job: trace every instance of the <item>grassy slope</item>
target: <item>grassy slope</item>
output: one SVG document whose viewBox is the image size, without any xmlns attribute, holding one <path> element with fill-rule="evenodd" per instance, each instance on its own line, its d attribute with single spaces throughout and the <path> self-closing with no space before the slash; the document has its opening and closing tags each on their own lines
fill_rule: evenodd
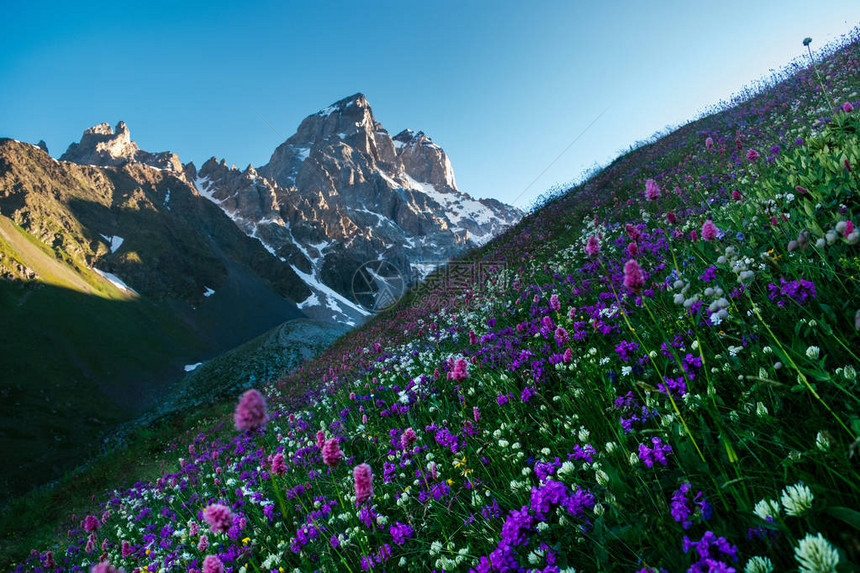
<svg viewBox="0 0 860 573">
<path fill-rule="evenodd" d="M 409 300 L 338 341 L 318 359 L 266 391 L 280 412 L 297 414 L 297 420 L 277 419 L 265 433 L 230 437 L 222 431 L 200 437 L 185 469 L 167 456 L 169 477 L 149 486 L 166 500 L 146 502 L 154 514 L 115 538 L 109 529 L 140 509 L 103 503 L 117 513 L 103 534 L 112 541 L 131 540 L 134 554 L 126 560 L 109 547 L 111 559 L 127 567 L 163 564 L 169 553 L 141 539 L 140 527 L 184 529 L 208 501 L 223 500 L 248 519 L 248 528 L 229 537 L 211 534 L 212 549 L 200 553 L 194 539 L 177 541 L 195 565 L 208 553 L 257 567 L 270 554 L 286 567 L 359 570 L 362 554 L 386 562 L 384 543 L 396 552 L 386 569 L 466 568 L 499 548 L 499 540 L 512 532 L 510 511 L 525 507 L 528 515 L 512 559 L 544 567 L 548 553 L 580 570 L 631 571 L 650 566 L 686 571 L 697 555 L 682 550 L 684 535 L 697 542 L 709 530 L 738 548 L 741 568 L 753 554 L 770 556 L 781 571 L 797 569 L 792 550 L 803 536 L 820 531 L 838 547 L 843 564 L 860 555 L 853 528 L 858 526 L 857 472 L 848 455 L 858 419 L 854 382 L 847 369 L 858 341 L 852 313 L 860 264 L 848 237 L 834 237 L 833 248 L 789 252 L 787 245 L 805 226 L 817 233 L 857 215 L 858 176 L 840 165 L 860 161 L 856 118 L 814 135 L 810 128 L 822 103 L 810 74 L 801 69 L 799 76 L 738 107 L 695 122 L 618 160 L 584 185 L 559 198 L 471 258 L 508 267 L 504 274 L 496 267 L 488 284 L 464 288 L 453 281 Z M 716 272 L 708 283 L 736 290 L 738 266 L 718 261 L 729 245 L 755 263 L 756 280 L 732 298 L 730 317 L 720 326 L 695 305 L 689 314 L 672 301 L 676 294 L 707 296 L 704 276 Z M 799 518 L 782 513 L 772 525 L 754 516 L 754 505 L 803 480 L 816 492 L 814 507 Z M 545 486 L 535 475 L 549 471 L 568 494 L 579 487 L 590 491 L 598 505 L 584 503 L 585 523 L 579 513 L 552 510 L 548 519 L 535 508 L 535 493 Z M 826 63 L 827 93 L 856 100 L 860 59 L 856 40 Z M 367 461 L 374 469 L 374 510 L 386 527 L 370 527 L 351 509 L 349 466 Z M 641 297 L 622 286 L 628 239 L 623 223 L 638 225 L 647 283 Z M 811 305 L 778 306 L 769 296 L 768 282 L 809 276 L 820 289 Z M 689 499 L 691 530 L 674 521 L 669 504 L 683 482 L 702 492 L 715 509 L 708 520 Z M 349 464 L 328 472 L 313 441 L 318 427 L 339 438 Z M 278 504 L 274 521 L 220 482 L 233 478 Z M 253 473 L 280 446 L 288 457 L 289 471 L 272 482 Z M 566 347 L 540 328 L 545 317 L 570 333 L 571 363 L 551 364 Z M 708 216 L 728 233 L 717 243 L 691 239 Z M 778 143 L 780 162 L 746 162 L 742 154 L 752 146 L 764 151 Z M 445 376 L 453 356 L 470 358 L 469 376 L 455 383 Z M 640 200 L 645 178 L 657 178 L 665 195 L 657 205 Z M 656 389 L 667 377 L 682 378 L 692 391 L 672 398 Z M 626 432 L 618 418 L 642 413 L 626 405 L 627 395 L 652 411 Z M 656 437 L 671 448 L 665 463 L 643 464 Z M 421 452 L 405 452 L 398 444 L 404 427 L 415 428 Z M 396 522 L 408 523 L 416 533 L 401 547 L 388 528 Z M 582 254 L 583 239 L 600 234 L 602 251 L 595 260 Z M 336 508 L 331 514 L 308 514 L 308 505 L 320 499 Z M 811 195 L 795 203 L 783 195 L 801 183 Z M 667 231 L 663 211 L 672 209 L 682 220 Z M 617 346 L 638 340 L 632 363 Z M 311 390 L 304 404 L 289 399 L 303 386 Z M 576 463 L 559 469 L 552 458 L 568 454 Z M 713 154 L 701 149 L 708 134 L 717 141 Z M 550 294 L 560 296 L 561 312 L 550 310 Z M 668 289 L 679 276 L 693 289 Z M 426 478 L 430 458 L 442 479 Z M 327 538 L 340 534 L 340 549 L 333 552 Z M 310 526 L 325 525 L 326 533 L 315 539 Z M 735 152 L 735 133 L 743 134 L 740 156 Z M 87 536 L 76 528 L 71 534 L 78 544 Z M 159 517 L 163 505 L 179 518 Z M 730 191 L 739 189 L 742 200 L 732 203 Z M 806 348 L 817 344 L 822 360 Z M 712 555 L 730 562 L 731 552 Z M 92 561 L 75 555 L 70 563 Z"/>
</svg>

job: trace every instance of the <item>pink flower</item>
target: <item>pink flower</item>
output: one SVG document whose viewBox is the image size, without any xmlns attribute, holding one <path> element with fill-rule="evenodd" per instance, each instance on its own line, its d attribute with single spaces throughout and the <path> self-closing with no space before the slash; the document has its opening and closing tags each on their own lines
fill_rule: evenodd
<svg viewBox="0 0 860 573">
<path fill-rule="evenodd" d="M 559 298 L 557 294 L 553 294 L 550 298 L 549 305 L 551 309 L 555 312 L 559 312 L 561 308 L 561 304 Z"/>
<path fill-rule="evenodd" d="M 641 236 L 641 231 L 635 226 L 629 223 L 625 224 L 625 231 L 629 237 L 633 241 L 637 241 Z"/>
<path fill-rule="evenodd" d="M 207 555 L 203 562 L 203 566 L 202 573 L 223 573 L 224 569 L 223 564 L 219 557 L 215 555 Z"/>
<path fill-rule="evenodd" d="M 566 365 L 572 361 L 572 350 L 569 348 L 567 348 L 564 353 L 563 357 L 563 361 Z"/>
<path fill-rule="evenodd" d="M 227 532 L 233 524 L 234 517 L 230 509 L 222 504 L 209 504 L 204 510 L 203 516 L 205 521 L 209 524 L 212 532 Z"/>
<path fill-rule="evenodd" d="M 585 247 L 585 251 L 588 256 L 593 257 L 597 255 L 600 251 L 600 244 L 595 236 L 590 236 Z"/>
<path fill-rule="evenodd" d="M 266 411 L 266 404 L 265 400 L 258 390 L 252 389 L 245 392 L 241 398 L 234 414 L 235 428 L 240 431 L 250 430 L 262 427 L 266 422 L 268 418 Z"/>
<path fill-rule="evenodd" d="M 401 447 L 405 450 L 408 450 L 417 440 L 417 436 L 413 428 L 409 427 L 402 434 L 400 438 Z"/>
<path fill-rule="evenodd" d="M 470 330 L 469 335 L 469 344 L 472 345 L 476 344 L 478 342 L 478 338 L 476 334 L 473 330 Z"/>
<path fill-rule="evenodd" d="M 843 163 L 845 168 L 848 172 L 852 172 L 852 168 L 850 162 L 848 158 L 844 158 Z"/>
<path fill-rule="evenodd" d="M 87 515 L 84 521 L 84 527 L 85 531 L 90 532 L 100 529 L 101 524 L 98 518 L 91 515 Z"/>
<path fill-rule="evenodd" d="M 732 193 L 732 197 L 735 201 L 739 201 L 743 198 L 742 197 L 741 193 L 737 190 L 733 190 Z"/>
<path fill-rule="evenodd" d="M 459 381 L 464 379 L 469 376 L 467 369 L 467 362 L 463 358 L 459 358 L 456 362 L 452 371 L 447 373 L 447 379 L 452 380 Z"/>
<path fill-rule="evenodd" d="M 676 185 L 674 189 L 675 194 L 678 196 L 682 195 L 682 191 L 680 187 Z"/>
<path fill-rule="evenodd" d="M 698 234 L 696 230 L 692 230 L 690 233 L 690 237 L 693 242 L 698 241 Z"/>
<path fill-rule="evenodd" d="M 431 480 L 436 480 L 438 476 L 437 470 L 437 466 L 435 462 L 431 461 L 427 467 L 427 473 Z"/>
<path fill-rule="evenodd" d="M 478 406 L 474 406 L 473 409 L 473 418 L 475 422 L 479 422 L 481 417 L 480 412 Z"/>
<path fill-rule="evenodd" d="M 91 573 L 124 573 L 124 570 L 118 569 L 110 564 L 110 563 L 106 561 L 95 565 L 90 569 Z"/>
<path fill-rule="evenodd" d="M 674 212 L 675 211 L 670 211 L 666 213 L 666 217 L 667 223 L 672 224 L 678 223 L 677 222 L 677 217 Z"/>
<path fill-rule="evenodd" d="M 853 105 L 849 102 L 845 102 L 841 107 L 841 108 L 845 113 L 849 113 L 853 111 L 854 109 Z"/>
<path fill-rule="evenodd" d="M 795 188 L 795 189 L 799 194 L 804 195 L 809 191 L 804 187 L 799 185 L 798 184 Z"/>
<path fill-rule="evenodd" d="M 714 225 L 713 221 L 709 219 L 703 224 L 702 229 L 702 238 L 707 241 L 711 241 L 716 239 L 719 231 L 717 227 Z"/>
<path fill-rule="evenodd" d="M 705 146 L 707 150 L 712 150 L 714 146 L 714 142 L 712 137 L 707 137 L 705 141 Z"/>
<path fill-rule="evenodd" d="M 845 227 L 843 231 L 843 235 L 846 239 L 855 229 L 855 226 L 851 220 L 847 220 L 845 223 Z"/>
<path fill-rule="evenodd" d="M 371 467 L 367 464 L 356 465 L 353 471 L 355 493 L 357 503 L 362 504 L 373 496 L 372 476 L 373 478 Z"/>
<path fill-rule="evenodd" d="M 330 467 L 335 467 L 344 456 L 339 447 L 338 438 L 331 438 L 325 442 L 322 451 L 322 458 L 324 464 Z"/>
<path fill-rule="evenodd" d="M 325 432 L 322 430 L 318 430 L 316 433 L 316 442 L 319 449 L 322 450 L 323 447 L 325 443 L 326 438 L 325 437 Z"/>
<path fill-rule="evenodd" d="M 206 535 L 201 535 L 198 542 L 197 547 L 198 551 L 201 552 L 205 552 L 209 545 L 208 539 Z"/>
<path fill-rule="evenodd" d="M 284 475 L 287 470 L 284 455 L 280 452 L 273 455 L 270 460 L 271 470 L 273 474 L 278 475 Z"/>
<path fill-rule="evenodd" d="M 646 187 L 645 196 L 647 201 L 653 201 L 657 199 L 661 196 L 661 192 L 659 187 L 656 182 L 652 179 L 648 179 L 646 182 Z"/>
<path fill-rule="evenodd" d="M 754 161 L 760 157 L 760 154 L 755 150 L 751 148 L 747 151 L 746 158 L 750 161 Z"/>
<path fill-rule="evenodd" d="M 123 558 L 127 558 L 131 556 L 133 552 L 133 549 L 131 545 L 128 541 L 123 541 L 121 548 L 121 554 Z"/>
<path fill-rule="evenodd" d="M 632 291 L 637 292 L 644 286 L 644 280 L 641 268 L 637 261 L 634 259 L 630 259 L 625 263 L 624 270 L 624 278 L 623 285 Z"/>
<path fill-rule="evenodd" d="M 639 253 L 639 249 L 638 245 L 634 242 L 630 242 L 627 248 L 627 250 L 628 254 L 633 257 L 637 256 Z"/>
</svg>

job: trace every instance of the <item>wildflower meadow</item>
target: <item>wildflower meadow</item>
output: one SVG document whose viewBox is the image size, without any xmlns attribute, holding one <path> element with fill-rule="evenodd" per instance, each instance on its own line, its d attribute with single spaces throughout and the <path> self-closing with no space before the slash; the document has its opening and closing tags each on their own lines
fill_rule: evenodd
<svg viewBox="0 0 860 573">
<path fill-rule="evenodd" d="M 460 262 L 490 270 L 480 283 L 442 273 L 286 377 L 237 396 L 234 416 L 176 438 L 171 463 L 156 481 L 123 486 L 98 498 L 87 514 L 73 516 L 52 546 L 38 547 L 15 571 L 179 572 L 408 571 L 679 572 L 856 572 L 860 557 L 860 402 L 857 377 L 860 349 L 860 33 L 796 63 L 774 81 L 661 138 L 627 153 L 583 183 L 550 198 L 516 227 Z"/>
</svg>

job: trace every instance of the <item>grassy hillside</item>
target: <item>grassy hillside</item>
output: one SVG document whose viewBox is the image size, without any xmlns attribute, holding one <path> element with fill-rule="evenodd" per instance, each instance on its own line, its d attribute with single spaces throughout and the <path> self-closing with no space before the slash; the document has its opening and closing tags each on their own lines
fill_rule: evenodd
<svg viewBox="0 0 860 573">
<path fill-rule="evenodd" d="M 860 315 L 860 233 L 856 228 L 860 187 L 860 43 L 854 35 L 811 68 L 798 64 L 779 83 L 623 156 L 590 180 L 557 197 L 499 239 L 435 275 L 400 305 L 339 340 L 317 359 L 273 384 L 260 387 L 268 400 L 268 422 L 247 394 L 237 409 L 237 427 L 226 411 L 215 430 L 200 428 L 165 445 L 163 475 L 146 483 L 117 485 L 87 512 L 69 519 L 63 533 L 11 569 L 86 568 L 101 560 L 131 570 L 334 571 L 722 571 L 856 571 L 860 553 L 860 484 L 856 454 L 860 425 L 857 380 Z"/>
</svg>

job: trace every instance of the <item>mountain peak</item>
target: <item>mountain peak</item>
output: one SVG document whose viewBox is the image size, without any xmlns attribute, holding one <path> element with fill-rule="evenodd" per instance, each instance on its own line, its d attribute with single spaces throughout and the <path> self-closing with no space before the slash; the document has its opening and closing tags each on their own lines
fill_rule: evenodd
<svg viewBox="0 0 860 573">
<path fill-rule="evenodd" d="M 119 121 L 113 129 L 107 121 L 93 126 L 84 131 L 80 142 L 71 144 L 67 150 L 59 159 L 79 164 L 102 166 L 119 166 L 134 162 L 143 163 L 161 169 L 166 169 L 181 173 L 183 168 L 177 155 L 170 152 L 150 153 L 140 149 L 136 142 L 131 139 L 130 131 L 125 121 Z"/>
<path fill-rule="evenodd" d="M 370 106 L 364 94 L 360 92 L 344 98 L 319 111 L 316 115 L 325 117 L 337 112 L 341 112 L 351 107 L 366 109 L 370 110 Z"/>
</svg>

